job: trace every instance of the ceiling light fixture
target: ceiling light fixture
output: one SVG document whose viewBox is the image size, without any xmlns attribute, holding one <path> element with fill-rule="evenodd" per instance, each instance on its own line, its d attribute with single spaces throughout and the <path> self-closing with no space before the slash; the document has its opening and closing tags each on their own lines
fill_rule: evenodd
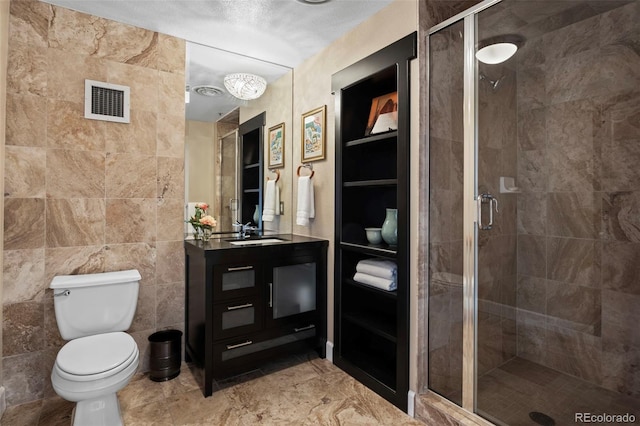
<svg viewBox="0 0 640 426">
<path fill-rule="evenodd" d="M 318 4 L 325 3 L 331 0 L 296 0 L 299 2 L 305 4 L 309 4 L 313 5 Z"/>
<path fill-rule="evenodd" d="M 265 79 L 256 75 L 248 73 L 236 73 L 225 76 L 224 81 L 225 86 L 231 95 L 242 100 L 251 100 L 260 97 L 266 89 L 267 84 Z"/>
<path fill-rule="evenodd" d="M 480 43 L 477 51 L 475 55 L 480 62 L 487 64 L 498 64 L 504 62 L 513 56 L 517 51 L 523 40 L 522 38 L 514 35 L 505 35 L 491 38 Z"/>
</svg>

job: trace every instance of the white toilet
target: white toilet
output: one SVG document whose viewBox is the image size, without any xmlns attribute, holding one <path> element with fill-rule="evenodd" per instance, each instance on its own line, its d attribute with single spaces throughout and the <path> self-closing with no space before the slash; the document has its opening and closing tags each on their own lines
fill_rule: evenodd
<svg viewBox="0 0 640 426">
<path fill-rule="evenodd" d="M 116 392 L 125 387 L 137 370 L 139 359 L 139 350 L 133 338 L 124 332 L 130 327 L 136 310 L 140 275 L 136 269 L 126 271 L 81 275 L 55 276 L 50 285 L 54 295 L 54 304 L 57 323 L 62 338 L 69 341 L 58 352 L 51 376 L 52 385 L 57 394 L 67 400 L 77 402 L 72 421 L 75 426 L 123 425 Z"/>
</svg>

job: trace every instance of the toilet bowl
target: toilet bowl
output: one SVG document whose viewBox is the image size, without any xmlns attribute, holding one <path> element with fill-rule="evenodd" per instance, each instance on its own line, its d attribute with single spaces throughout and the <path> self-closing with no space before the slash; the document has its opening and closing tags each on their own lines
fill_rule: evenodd
<svg viewBox="0 0 640 426">
<path fill-rule="evenodd" d="M 139 353 L 136 343 L 130 335 L 122 332 L 116 332 L 90 336 L 72 340 L 63 347 L 58 354 L 51 377 L 53 387 L 57 394 L 68 401 L 78 402 L 74 411 L 73 424 L 84 425 L 122 425 L 116 392 L 125 387 L 137 370 L 139 359 Z M 96 418 L 104 419 L 103 423 L 96 423 Z"/>
<path fill-rule="evenodd" d="M 123 422 L 116 393 L 127 385 L 137 370 L 139 362 L 139 351 L 135 340 L 128 334 L 124 332 L 131 324 L 137 303 L 139 272 L 127 271 L 85 275 L 55 277 L 50 286 L 54 291 L 54 303 L 57 323 L 63 338 L 70 340 L 59 350 L 51 375 L 52 387 L 60 397 L 76 403 L 72 419 L 73 426 L 122 426 Z"/>
</svg>

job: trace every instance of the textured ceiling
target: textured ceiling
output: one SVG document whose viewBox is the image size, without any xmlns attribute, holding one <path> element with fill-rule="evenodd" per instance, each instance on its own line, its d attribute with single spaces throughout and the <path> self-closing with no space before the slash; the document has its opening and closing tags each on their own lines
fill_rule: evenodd
<svg viewBox="0 0 640 426">
<path fill-rule="evenodd" d="M 297 0 L 76 0 L 43 0 L 52 4 L 181 38 L 187 40 L 187 84 L 192 87 L 199 85 L 213 85 L 223 88 L 222 77 L 227 72 L 248 71 L 261 75 L 271 82 L 319 51 L 394 0 L 332 0 L 319 4 L 306 4 Z M 237 106 L 238 102 L 229 96 L 207 99 L 192 93 L 190 103 L 187 107 L 187 118 L 202 121 L 214 121 L 219 117 Z"/>
</svg>

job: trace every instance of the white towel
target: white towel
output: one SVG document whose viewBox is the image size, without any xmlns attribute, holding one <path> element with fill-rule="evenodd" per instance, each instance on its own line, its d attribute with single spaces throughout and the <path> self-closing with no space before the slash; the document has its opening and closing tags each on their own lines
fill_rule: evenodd
<svg viewBox="0 0 640 426">
<path fill-rule="evenodd" d="M 356 272 L 353 278 L 353 280 L 363 284 L 366 284 L 383 290 L 390 291 L 396 290 L 397 286 L 395 279 L 393 280 L 377 277 L 360 272 Z"/>
<path fill-rule="evenodd" d="M 273 221 L 275 216 L 279 214 L 280 196 L 280 192 L 275 180 L 268 180 L 266 185 L 262 218 L 263 221 L 269 222 Z"/>
<path fill-rule="evenodd" d="M 314 198 L 313 182 L 309 176 L 301 176 L 298 180 L 298 196 L 297 215 L 296 224 L 302 226 L 309 226 L 309 219 L 315 217 Z"/>
<path fill-rule="evenodd" d="M 377 277 L 389 279 L 395 279 L 397 272 L 397 267 L 396 263 L 390 260 L 376 259 L 366 259 L 359 261 L 356 267 L 356 271 L 368 274 Z"/>
</svg>

